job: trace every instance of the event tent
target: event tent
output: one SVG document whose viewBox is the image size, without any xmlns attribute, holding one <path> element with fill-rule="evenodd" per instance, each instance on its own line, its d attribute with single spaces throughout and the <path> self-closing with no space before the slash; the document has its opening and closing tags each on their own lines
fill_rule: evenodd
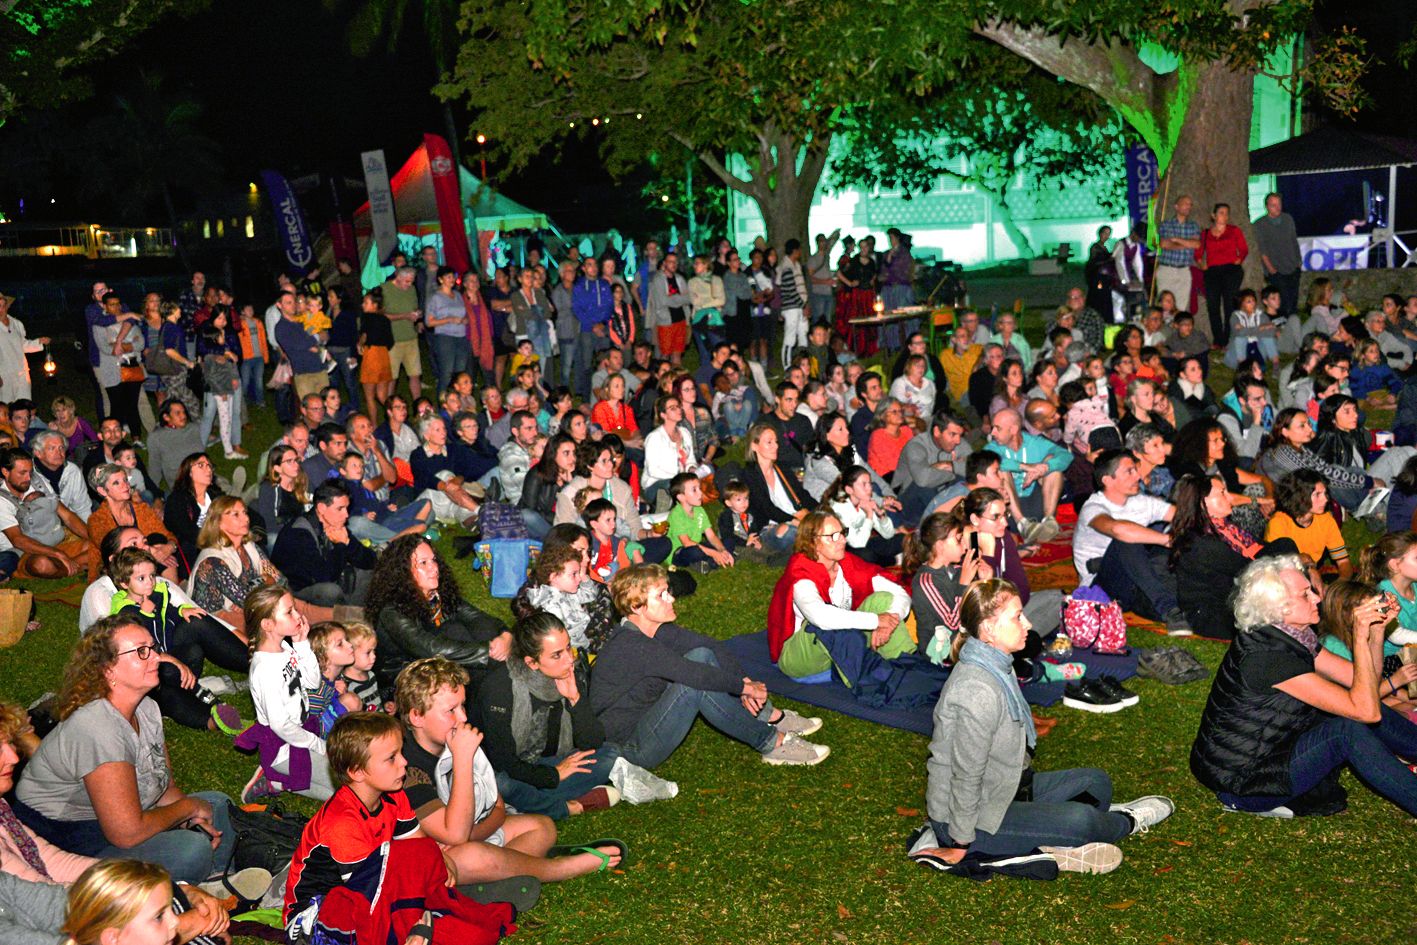
<svg viewBox="0 0 1417 945">
<path fill-rule="evenodd" d="M 487 248 L 493 236 L 519 230 L 555 229 L 546 214 L 528 208 L 498 192 L 462 166 L 458 166 L 460 193 L 469 244 L 474 247 L 483 265 L 487 263 Z M 421 245 L 440 243 L 441 230 L 426 146 L 421 144 L 390 179 L 401 249 L 415 253 Z M 355 210 L 353 221 L 363 263 L 361 277 L 365 287 L 380 284 L 389 271 L 373 251 L 372 226 L 368 201 Z"/>
</svg>

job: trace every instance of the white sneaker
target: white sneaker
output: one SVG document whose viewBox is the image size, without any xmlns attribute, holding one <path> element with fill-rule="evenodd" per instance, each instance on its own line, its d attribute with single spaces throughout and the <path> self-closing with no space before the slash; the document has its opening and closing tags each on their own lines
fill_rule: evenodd
<svg viewBox="0 0 1417 945">
<path fill-rule="evenodd" d="M 1037 533 L 1041 526 L 1040 522 L 1025 518 L 1019 520 L 1018 527 L 1020 539 L 1019 544 L 1022 546 L 1028 546 L 1034 544 L 1033 536 Z"/>
<path fill-rule="evenodd" d="M 1120 866 L 1123 860 L 1122 850 L 1115 845 L 1101 842 L 1094 842 L 1075 847 L 1061 847 L 1043 846 L 1039 847 L 1041 852 L 1051 855 L 1057 863 L 1060 871 L 1094 874 L 1110 873 Z"/>
<path fill-rule="evenodd" d="M 818 745 L 792 734 L 785 734 L 782 743 L 771 750 L 761 755 L 763 762 L 772 765 L 817 765 L 830 754 L 830 746 Z"/>
<path fill-rule="evenodd" d="M 1166 820 L 1175 810 L 1175 803 L 1169 798 L 1157 795 L 1142 796 L 1127 803 L 1113 804 L 1109 807 L 1109 812 L 1121 812 L 1127 814 L 1135 822 L 1131 834 L 1145 833 L 1152 827 Z"/>
<path fill-rule="evenodd" d="M 790 709 L 783 709 L 783 716 L 774 725 L 781 733 L 802 736 L 810 735 L 821 729 L 824 721 L 818 717 L 805 717 Z"/>
<path fill-rule="evenodd" d="M 1050 515 L 1040 520 L 1037 525 L 1034 533 L 1031 537 L 1032 543 L 1039 544 L 1045 543 L 1057 537 L 1060 531 L 1060 527 L 1055 518 Z"/>
<path fill-rule="evenodd" d="M 1228 813 L 1237 813 L 1266 818 L 1283 819 L 1293 819 L 1295 815 L 1292 809 L 1286 806 L 1279 806 L 1266 810 L 1249 811 L 1230 805 L 1222 804 L 1222 811 Z"/>
</svg>

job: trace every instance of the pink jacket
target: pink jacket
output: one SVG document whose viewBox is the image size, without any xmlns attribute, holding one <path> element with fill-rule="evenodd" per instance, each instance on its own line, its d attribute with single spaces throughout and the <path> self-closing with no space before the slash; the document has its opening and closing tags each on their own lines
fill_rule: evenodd
<svg viewBox="0 0 1417 945">
<path fill-rule="evenodd" d="M 1064 423 L 1063 444 L 1084 454 L 1088 453 L 1088 437 L 1095 428 L 1114 424 L 1108 413 L 1108 398 L 1105 391 L 1092 398 L 1075 403 L 1068 411 Z"/>
<path fill-rule="evenodd" d="M 97 861 L 93 858 L 64 851 L 24 827 L 38 848 L 51 882 L 67 885 L 74 883 L 82 872 Z M 45 878 L 29 866 L 8 831 L 0 827 L 0 869 L 4 872 L 30 882 L 45 882 Z"/>
</svg>

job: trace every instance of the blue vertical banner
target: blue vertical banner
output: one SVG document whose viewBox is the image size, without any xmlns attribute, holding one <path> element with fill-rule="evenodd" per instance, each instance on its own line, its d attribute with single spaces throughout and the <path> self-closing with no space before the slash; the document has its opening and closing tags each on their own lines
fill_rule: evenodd
<svg viewBox="0 0 1417 945">
<path fill-rule="evenodd" d="M 1148 206 L 1159 185 L 1158 165 L 1155 155 L 1150 148 L 1143 144 L 1135 144 L 1128 147 L 1125 154 L 1128 212 L 1128 217 L 1132 224 L 1146 226 L 1148 221 Z"/>
<path fill-rule="evenodd" d="M 267 169 L 262 171 L 260 175 L 265 186 L 275 218 L 276 226 L 286 259 L 295 273 L 303 275 L 314 260 L 314 242 L 304 215 L 296 197 L 285 178 L 279 172 Z"/>
</svg>

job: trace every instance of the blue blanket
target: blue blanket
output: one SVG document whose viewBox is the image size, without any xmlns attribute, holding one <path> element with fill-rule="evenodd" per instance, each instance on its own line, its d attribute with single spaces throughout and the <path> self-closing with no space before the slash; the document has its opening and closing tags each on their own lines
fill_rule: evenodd
<svg viewBox="0 0 1417 945">
<path fill-rule="evenodd" d="M 810 685 L 799 683 L 782 674 L 770 658 L 765 631 L 731 638 L 725 645 L 741 664 L 746 676 L 765 682 L 770 693 L 880 724 L 929 736 L 932 730 L 932 711 L 948 672 L 912 655 L 891 662 L 863 658 L 854 692 L 839 681 Z M 1072 661 L 1085 663 L 1091 675 L 1109 674 L 1123 680 L 1136 675 L 1135 650 L 1124 656 L 1110 656 L 1084 652 L 1074 653 Z M 1060 702 L 1065 683 L 1032 682 L 1022 688 L 1029 703 L 1043 708 Z"/>
</svg>

